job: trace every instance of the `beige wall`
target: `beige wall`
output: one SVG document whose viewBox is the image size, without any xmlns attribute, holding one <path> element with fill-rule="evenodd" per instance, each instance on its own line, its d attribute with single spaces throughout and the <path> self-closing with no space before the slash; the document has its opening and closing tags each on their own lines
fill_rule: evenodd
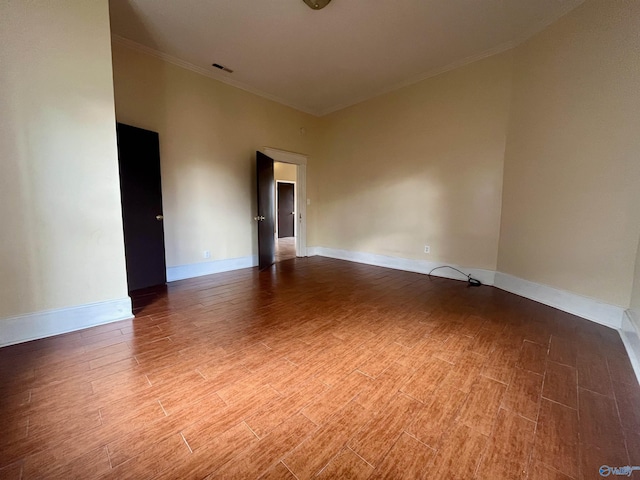
<svg viewBox="0 0 640 480">
<path fill-rule="evenodd" d="M 296 182 L 297 169 L 296 165 L 279 162 L 274 162 L 274 176 L 275 180 L 288 181 Z"/>
<path fill-rule="evenodd" d="M 0 251 L 0 318 L 29 313 L 121 298 L 127 296 L 118 178 L 108 10 L 108 1 L 33 1 L 2 2 L 0 10 L 0 184 L 2 229 Z"/>
<path fill-rule="evenodd" d="M 113 45 L 116 109 L 118 121 L 159 132 L 160 143 L 167 263 L 168 267 L 203 262 L 203 250 L 210 250 L 212 260 L 238 258 L 257 254 L 257 236 L 253 218 L 255 214 L 255 151 L 266 146 L 310 155 L 308 169 L 309 195 L 313 196 L 314 151 L 318 136 L 318 119 L 150 56 L 119 45 Z M 308 213 L 310 221 L 314 214 L 312 205 Z M 307 130 L 302 136 L 300 128 Z"/>
<path fill-rule="evenodd" d="M 468 267 L 495 269 L 497 261 L 504 146 L 510 94 L 511 53 L 507 52 L 463 67 L 324 117 L 326 131 L 318 182 L 319 202 L 318 245 L 327 247 L 407 258 L 454 263 Z M 431 246 L 431 255 L 423 254 L 425 245 Z"/>
<path fill-rule="evenodd" d="M 483 60 L 318 119 L 121 46 L 114 47 L 113 60 L 118 120 L 160 132 L 168 266 L 203 262 L 202 251 L 211 250 L 213 260 L 255 255 L 255 174 L 253 165 L 254 151 L 266 146 L 308 154 L 308 244 L 492 269 L 622 306 L 640 308 L 637 253 L 640 230 L 636 206 L 640 205 L 640 101 L 639 38 L 640 2 L 597 0 L 586 3 L 515 50 Z M 126 292 L 117 171 L 107 1 L 3 2 L 0 12 L 0 183 L 3 232 L 1 237 L 0 318 L 124 297 Z M 425 243 L 432 247 L 432 255 L 422 254 Z"/>
<path fill-rule="evenodd" d="M 629 304 L 640 223 L 638 216 L 640 200 L 640 70 L 637 65 L 640 48 L 640 2 L 600 0 L 587 2 L 518 48 L 515 53 L 514 85 L 505 162 L 499 270 L 522 278 L 598 299 L 626 308 Z"/>
<path fill-rule="evenodd" d="M 639 242 L 636 255 L 633 285 L 630 308 L 634 314 L 635 318 L 640 320 L 640 244 Z"/>
</svg>

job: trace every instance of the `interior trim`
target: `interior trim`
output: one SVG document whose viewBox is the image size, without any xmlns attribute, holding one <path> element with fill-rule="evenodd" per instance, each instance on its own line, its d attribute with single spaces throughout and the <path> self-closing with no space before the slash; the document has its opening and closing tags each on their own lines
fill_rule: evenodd
<svg viewBox="0 0 640 480">
<path fill-rule="evenodd" d="M 296 257 L 304 257 L 308 256 L 307 245 L 307 177 L 306 173 L 308 158 L 306 155 L 264 146 L 262 150 L 263 153 L 271 158 L 275 161 L 283 163 L 294 164 L 297 166 L 296 182 L 296 211 L 297 215 L 295 243 L 296 241 Z"/>
<path fill-rule="evenodd" d="M 31 313 L 0 320 L 0 347 L 11 345 L 71 332 L 109 323 L 133 318 L 131 301 L 129 297 L 101 302 L 81 305 L 59 309 Z"/>
<path fill-rule="evenodd" d="M 266 155 L 275 160 L 279 162 L 300 165 L 307 165 L 308 161 L 308 156 L 302 154 L 274 148 L 265 146 L 262 151 Z"/>
<path fill-rule="evenodd" d="M 258 258 L 257 255 L 229 259 L 225 259 L 177 266 L 167 267 L 167 282 L 171 282 L 186 279 L 207 275 L 235 270 L 254 267 L 258 265 Z"/>
<path fill-rule="evenodd" d="M 626 311 L 622 321 L 622 327 L 620 331 L 620 335 L 629 356 L 629 358 L 639 383 L 640 383 L 640 318 L 630 309 Z"/>
<path fill-rule="evenodd" d="M 502 272 L 496 272 L 496 279 L 495 286 L 501 289 L 578 316 L 618 330 L 621 328 L 624 311 L 622 307 L 613 305 L 594 299 L 553 287 L 525 280 Z"/>
<path fill-rule="evenodd" d="M 491 285 L 509 292 L 618 330 L 640 384 L 640 320 L 632 310 L 624 310 L 620 307 L 545 285 L 535 283 L 504 273 L 452 265 L 476 277 L 486 285 Z M 71 332 L 109 323 L 133 318 L 131 301 L 128 297 L 113 300 L 21 315 L 0 320 L 0 348 L 11 345 Z M 444 264 L 439 263 L 322 247 L 308 247 L 308 256 L 321 256 L 399 270 L 426 274 L 433 268 Z M 258 260 L 256 255 L 171 267 L 167 267 L 167 282 L 258 266 Z M 466 280 L 459 274 L 442 269 L 432 274 L 436 276 L 460 280 Z"/>
<path fill-rule="evenodd" d="M 217 69 L 204 68 L 133 41 L 118 35 L 112 34 L 112 44 L 119 45 L 141 53 L 155 57 L 179 67 L 210 78 L 255 95 L 313 116 L 318 116 L 318 112 L 307 109 L 298 105 L 294 105 L 282 98 L 267 93 L 231 78 Z"/>
<path fill-rule="evenodd" d="M 315 247 L 308 249 L 309 256 L 315 255 L 344 260 L 371 265 L 424 274 L 428 274 L 433 268 L 448 265 L 458 268 L 470 274 L 481 281 L 485 285 L 493 285 L 495 272 L 491 270 L 472 268 L 451 264 L 447 264 L 440 262 L 433 262 L 381 255 L 369 253 L 321 247 Z M 441 269 L 434 272 L 432 275 L 435 276 L 465 281 L 467 280 L 461 274 L 451 270 Z"/>
<path fill-rule="evenodd" d="M 451 265 L 470 274 L 481 281 L 484 285 L 490 285 L 515 294 L 618 330 L 622 329 L 623 308 L 563 290 L 529 281 L 504 273 L 455 265 Z M 440 262 L 432 262 L 358 252 L 322 247 L 309 247 L 309 256 L 315 255 L 419 273 L 427 273 L 433 268 L 444 264 Z M 460 280 L 465 280 L 462 276 L 453 271 L 442 269 L 432 273 L 435 275 Z"/>
</svg>

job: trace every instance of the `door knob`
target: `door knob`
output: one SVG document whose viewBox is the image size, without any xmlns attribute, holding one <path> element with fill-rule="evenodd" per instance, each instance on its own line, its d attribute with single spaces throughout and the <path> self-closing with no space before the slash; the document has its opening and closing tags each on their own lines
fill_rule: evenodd
<svg viewBox="0 0 640 480">
<path fill-rule="evenodd" d="M 155 217 L 158 221 L 162 221 L 164 217 L 162 216 L 164 215 L 156 215 L 156 217 Z"/>
<path fill-rule="evenodd" d="M 262 221 L 265 220 L 265 217 L 263 216 L 258 216 L 254 217 L 254 220 L 258 221 Z"/>
<path fill-rule="evenodd" d="M 291 215 L 295 215 L 295 212 L 291 212 Z"/>
</svg>

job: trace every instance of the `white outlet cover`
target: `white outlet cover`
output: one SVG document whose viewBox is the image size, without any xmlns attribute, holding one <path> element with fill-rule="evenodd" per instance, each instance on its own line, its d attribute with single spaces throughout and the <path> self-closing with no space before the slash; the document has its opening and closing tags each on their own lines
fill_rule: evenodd
<svg viewBox="0 0 640 480">
<path fill-rule="evenodd" d="M 206 259 L 210 258 L 211 254 L 210 256 L 210 251 L 206 250 L 205 250 L 203 254 L 204 258 Z"/>
<path fill-rule="evenodd" d="M 430 252 L 430 246 L 425 245 L 424 249 L 424 253 L 427 254 L 431 253 Z"/>
</svg>

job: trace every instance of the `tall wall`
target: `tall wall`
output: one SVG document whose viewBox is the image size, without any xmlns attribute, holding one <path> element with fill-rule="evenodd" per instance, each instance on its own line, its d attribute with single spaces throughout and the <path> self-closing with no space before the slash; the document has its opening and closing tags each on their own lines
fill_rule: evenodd
<svg viewBox="0 0 640 480">
<path fill-rule="evenodd" d="M 108 4 L 107 0 L 92 1 L 70 0 L 59 1 L 33 0 L 0 3 L 0 176 L 0 217 L 2 221 L 0 240 L 0 319 L 45 311 L 126 298 L 127 292 L 119 189 Z M 7 337 L 6 322 L 0 321 L 0 344 L 15 341 L 20 335 L 20 319 L 10 321 L 16 335 Z M 55 318 L 43 334 L 74 328 L 63 318 Z"/>
<path fill-rule="evenodd" d="M 162 179 L 167 267 L 174 267 L 220 260 L 242 258 L 257 254 L 257 232 L 254 219 L 256 208 L 255 177 L 255 151 L 267 146 L 310 155 L 308 169 L 309 199 L 314 197 L 314 155 L 319 134 L 319 119 L 182 68 L 150 55 L 116 44 L 113 48 L 114 76 L 117 119 L 121 122 L 159 132 Z M 310 225 L 315 214 L 313 201 L 308 211 Z M 211 261 L 203 258 L 204 250 L 211 251 Z"/>
<path fill-rule="evenodd" d="M 635 319 L 637 323 L 637 327 L 640 332 L 640 243 L 639 243 L 636 255 L 635 264 L 633 285 L 631 302 L 630 305 L 630 309 L 633 313 Z"/>
<path fill-rule="evenodd" d="M 324 117 L 325 130 L 318 182 L 319 201 L 318 246 L 413 259 L 445 262 L 492 270 L 496 268 L 500 219 L 503 161 L 510 95 L 512 54 L 508 52 L 463 67 L 362 103 Z M 432 247 L 429 255 L 424 254 L 424 245 Z"/>
<path fill-rule="evenodd" d="M 640 204 L 640 71 L 638 67 L 640 11 L 640 1 L 588 1 L 515 50 L 513 92 L 505 160 L 502 216 L 498 270 L 512 275 L 627 308 L 630 300 L 640 222 L 637 211 Z"/>
<path fill-rule="evenodd" d="M 19 331 L 20 315 L 127 299 L 117 163 L 114 104 L 119 121 L 160 133 L 167 257 L 169 268 L 204 263 L 203 250 L 211 251 L 211 260 L 246 258 L 256 254 L 254 152 L 266 146 L 308 154 L 308 245 L 495 270 L 638 312 L 640 308 L 640 262 L 638 258 L 640 187 L 640 71 L 636 57 L 640 49 L 640 2 L 632 0 L 590 0 L 514 50 L 470 64 L 318 119 L 186 70 L 158 58 L 118 45 L 111 51 L 107 0 L 24 1 L 0 4 L 0 213 L 3 219 L 0 253 L 0 335 L 9 323 Z M 46 317 L 48 333 L 66 329 L 62 317 Z M 116 319 L 116 311 L 102 319 Z"/>
</svg>

